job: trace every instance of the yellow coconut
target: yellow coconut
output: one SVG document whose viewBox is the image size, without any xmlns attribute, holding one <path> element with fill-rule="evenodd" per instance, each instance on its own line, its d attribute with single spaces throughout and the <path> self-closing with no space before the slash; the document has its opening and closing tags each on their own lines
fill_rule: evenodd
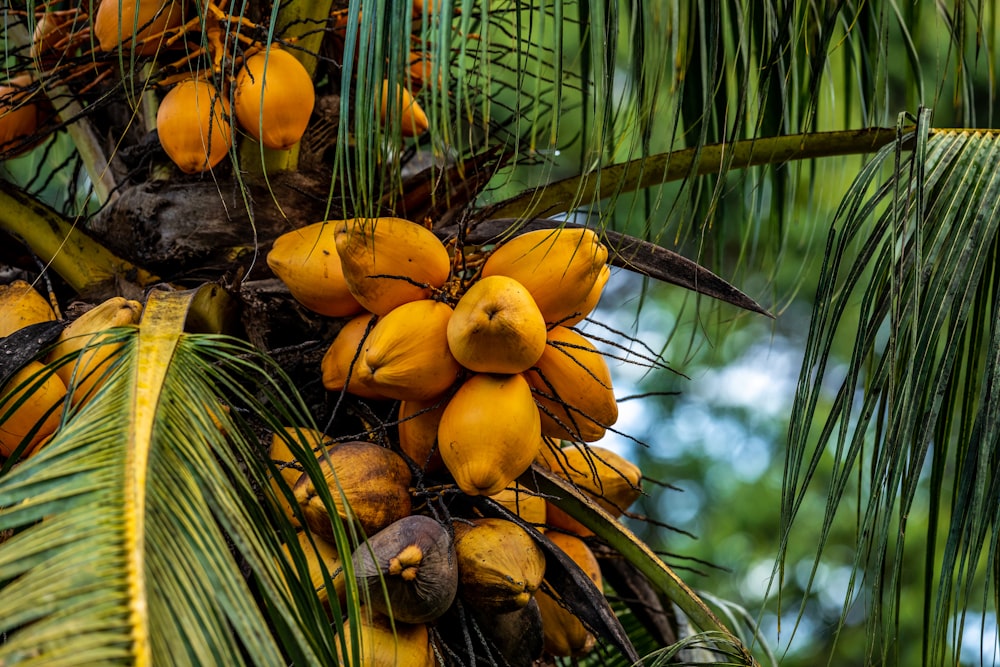
<svg viewBox="0 0 1000 667">
<path fill-rule="evenodd" d="M 491 496 L 491 498 L 525 521 L 543 530 L 546 522 L 546 502 L 543 497 L 527 490 L 516 482 L 510 486 Z"/>
<path fill-rule="evenodd" d="M 461 368 L 449 350 L 446 331 L 453 310 L 446 303 L 430 300 L 418 300 L 401 305 L 379 319 L 371 333 L 366 346 L 364 361 L 367 368 L 365 383 L 379 394 L 401 400 L 426 400 L 443 393 L 456 382 Z"/>
<path fill-rule="evenodd" d="M 373 326 L 371 313 L 363 313 L 353 318 L 342 327 L 326 352 L 321 362 L 322 380 L 325 388 L 330 391 L 341 392 L 347 385 L 347 391 L 359 397 L 379 400 L 387 398 L 369 385 L 367 367 L 364 362 L 364 349 L 367 345 L 366 331 L 370 337 L 369 328 Z"/>
<path fill-rule="evenodd" d="M 8 285 L 0 286 L 0 338 L 5 337 L 29 325 L 55 320 L 55 314 L 49 302 L 35 289 L 28 282 L 17 280 Z"/>
<path fill-rule="evenodd" d="M 447 403 L 444 397 L 437 396 L 424 400 L 407 400 L 401 401 L 399 412 L 399 424 L 398 428 L 400 448 L 418 467 L 428 472 L 434 472 L 442 468 L 443 464 L 437 444 L 437 431 Z"/>
<path fill-rule="evenodd" d="M 66 386 L 56 373 L 47 373 L 44 364 L 33 360 L 16 372 L 0 391 L 0 454 L 7 458 L 31 434 L 23 453 L 32 453 L 37 446 L 58 428 L 61 418 L 60 405 L 66 397 Z"/>
<path fill-rule="evenodd" d="M 121 48 L 131 50 L 140 55 L 154 55 L 169 36 L 166 31 L 180 27 L 183 21 L 181 3 L 174 0 L 101 0 L 93 24 L 93 33 L 97 37 L 101 50 L 106 52 Z"/>
<path fill-rule="evenodd" d="M 287 427 L 282 430 L 273 434 L 269 454 L 270 458 L 279 469 L 279 473 L 289 488 L 293 488 L 303 472 L 302 466 L 292 452 L 289 442 L 294 441 L 304 448 L 313 451 L 316 457 L 322 456 L 322 450 L 332 448 L 336 443 L 322 432 L 312 429 L 301 427 Z M 279 506 L 285 515 L 298 526 L 298 521 L 277 480 L 272 478 L 271 484 Z"/>
<path fill-rule="evenodd" d="M 345 653 L 340 641 L 337 641 L 338 663 L 346 665 L 358 664 L 367 667 L 432 667 L 437 664 L 430 642 L 427 626 L 423 624 L 392 623 L 388 617 L 374 613 L 363 607 L 358 621 L 359 635 L 359 643 L 355 644 L 349 621 L 345 622 L 342 633 L 347 648 Z"/>
<path fill-rule="evenodd" d="M 451 257 L 441 242 L 432 232 L 418 224 L 400 218 L 385 217 L 335 221 L 336 246 L 341 259 L 344 276 L 352 293 L 365 309 L 379 315 L 384 315 L 403 303 L 428 298 L 447 281 L 451 270 Z"/>
<path fill-rule="evenodd" d="M 498 376 L 479 374 L 470 378 L 460 387 L 446 407 L 439 426 L 438 438 L 442 459 L 461 490 L 468 495 L 493 495 L 505 488 L 527 469 L 538 454 L 539 442 L 539 417 L 528 384 L 521 375 Z"/>
<path fill-rule="evenodd" d="M 473 284 L 459 300 L 447 328 L 448 345 L 456 359 L 461 365 L 475 372 L 513 374 L 527 370 L 538 361 L 545 349 L 547 332 L 545 322 L 528 290 L 514 279 L 499 275 L 486 277 Z"/>
<path fill-rule="evenodd" d="M 63 55 L 65 50 L 58 47 L 64 46 L 69 37 L 71 24 L 60 20 L 56 15 L 50 12 L 44 12 L 37 15 L 37 22 L 32 36 L 31 57 L 38 61 L 56 59 Z"/>
<path fill-rule="evenodd" d="M 412 473 L 402 457 L 390 450 L 369 442 L 353 441 L 342 443 L 332 448 L 318 462 L 324 477 L 316 481 L 305 474 L 301 476 L 294 490 L 296 499 L 311 530 L 329 541 L 335 540 L 330 510 L 334 510 L 342 519 L 356 522 L 366 535 L 373 535 L 397 520 L 411 513 L 411 499 L 409 491 Z M 327 486 L 334 505 L 331 509 L 325 505 L 318 489 L 323 483 Z"/>
<path fill-rule="evenodd" d="M 407 89 L 397 84 L 394 91 L 390 91 L 390 85 L 388 80 L 383 81 L 380 116 L 383 124 L 388 123 L 388 113 L 389 105 L 393 104 L 399 119 L 402 137 L 414 137 L 422 135 L 429 129 L 429 123 L 426 114 Z M 390 92 L 392 92 L 392 100 L 390 100 Z"/>
<path fill-rule="evenodd" d="M 295 56 L 272 43 L 268 49 L 259 51 L 247 58 L 235 81 L 234 96 L 234 110 L 241 127 L 266 147 L 274 149 L 287 149 L 299 142 L 307 127 L 315 102 L 314 86 L 308 72 Z"/>
<path fill-rule="evenodd" d="M 581 312 L 607 260 L 608 251 L 593 231 L 583 228 L 537 230 L 516 236 L 495 250 L 483 265 L 482 276 L 505 275 L 515 279 L 528 289 L 547 323 L 559 324 Z"/>
<path fill-rule="evenodd" d="M 343 574 L 340 569 L 341 561 L 335 545 L 316 535 L 308 536 L 305 531 L 298 531 L 297 540 L 306 560 L 308 580 L 314 588 L 321 603 L 327 606 L 330 597 L 324 578 L 324 568 L 334 587 L 334 597 L 342 600 L 346 590 Z M 295 564 L 291 556 L 291 551 L 287 545 L 281 545 L 288 564 L 294 568 Z"/>
<path fill-rule="evenodd" d="M 212 83 L 192 77 L 177 84 L 166 94 L 160 105 L 157 115 L 157 130 L 161 145 L 174 163 L 185 173 L 193 174 L 211 169 L 221 162 L 232 146 L 232 132 L 229 120 L 228 104 Z"/>
<path fill-rule="evenodd" d="M 47 363 L 60 363 L 56 371 L 65 386 L 73 388 L 72 401 L 76 406 L 93 396 L 100 387 L 120 352 L 121 343 L 106 343 L 113 335 L 105 330 L 114 327 L 134 325 L 138 323 L 142 312 L 142 305 L 138 302 L 119 297 L 112 297 L 86 312 L 63 329 L 57 342 L 47 357 Z M 69 360 L 69 355 L 80 352 L 75 362 Z"/>
<path fill-rule="evenodd" d="M 29 75 L 20 75 L 13 78 L 5 85 L 0 85 L 0 157 L 10 157 L 24 153 L 38 143 L 37 132 L 43 121 L 47 104 L 44 94 L 33 85 Z"/>
<path fill-rule="evenodd" d="M 608 428 L 617 420 L 618 410 L 611 382 L 610 372 L 601 354 L 585 337 L 566 327 L 556 326 L 549 332 L 547 348 L 533 369 L 524 374 L 532 388 L 540 408 L 542 433 L 551 437 L 592 442 L 602 438 Z"/>
<path fill-rule="evenodd" d="M 361 312 L 362 307 L 350 292 L 342 270 L 341 261 L 336 249 L 333 227 L 332 223 L 320 222 L 283 234 L 276 239 L 267 257 L 267 263 L 277 277 L 287 285 L 293 297 L 308 309 L 319 314 L 332 317 L 343 317 Z"/>
<path fill-rule="evenodd" d="M 558 592 L 555 597 L 541 590 L 536 596 L 541 614 L 545 651 L 556 656 L 581 656 L 591 651 L 596 644 L 596 640 L 579 619 L 558 601 Z M 570 557 L 594 583 L 599 591 L 602 586 L 602 580 L 599 564 L 595 556 L 582 540 L 577 537 L 553 531 L 547 534 L 550 540 Z"/>
<path fill-rule="evenodd" d="M 609 265 L 605 264 L 601 269 L 597 279 L 586 298 L 578 307 L 577 314 L 568 318 L 562 322 L 562 326 L 571 327 L 584 320 L 596 307 L 603 293 L 605 287 L 610 277 L 611 270 Z"/>
<path fill-rule="evenodd" d="M 591 496 L 613 516 L 618 517 L 642 495 L 642 473 L 638 466 L 612 450 L 595 445 L 578 446 L 572 445 L 561 449 L 542 451 L 541 464 L 556 474 L 568 480 Z"/>
<path fill-rule="evenodd" d="M 456 521 L 454 525 L 460 584 L 460 594 L 470 605 L 484 612 L 497 613 L 511 612 L 526 606 L 541 583 L 545 570 L 545 556 L 540 546 L 525 530 L 513 522 L 496 518 L 481 518 L 470 522 Z"/>
</svg>

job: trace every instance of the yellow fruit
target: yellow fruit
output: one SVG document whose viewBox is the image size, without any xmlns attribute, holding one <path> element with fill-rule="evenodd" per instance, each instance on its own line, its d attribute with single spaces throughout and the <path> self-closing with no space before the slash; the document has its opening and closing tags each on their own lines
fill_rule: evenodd
<svg viewBox="0 0 1000 667">
<path fill-rule="evenodd" d="M 526 287 L 534 299 L 546 322 L 558 324 L 578 314 L 582 309 L 607 260 L 608 251 L 593 231 L 582 228 L 566 228 L 534 231 L 519 235 L 497 248 L 483 265 L 482 276 L 503 275 L 513 278 Z"/>
<path fill-rule="evenodd" d="M 395 90 L 393 102 L 400 121 L 401 134 L 405 137 L 414 137 L 422 135 L 429 129 L 429 123 L 425 113 L 407 89 L 397 84 Z M 390 87 L 389 80 L 384 80 L 383 84 L 381 102 L 380 118 L 384 126 L 388 123 L 387 112 L 389 103 Z"/>
<path fill-rule="evenodd" d="M 456 595 L 458 580 L 455 551 L 449 530 L 433 518 L 421 515 L 412 515 L 398 520 L 370 538 L 356 549 L 352 557 L 359 589 L 367 591 L 369 608 L 390 615 L 395 621 L 407 623 L 421 623 L 433 621 L 443 615 L 451 605 Z"/>
<path fill-rule="evenodd" d="M 55 436 L 57 432 L 54 432 L 44 437 L 32 446 L 30 450 L 23 456 L 26 458 L 33 456 L 46 446 Z"/>
<path fill-rule="evenodd" d="M 545 650 L 555 656 L 581 656 L 593 649 L 596 643 L 595 638 L 587 630 L 579 619 L 546 592 L 540 591 L 536 596 L 541 615 Z M 602 587 L 602 577 L 597 559 L 583 541 L 576 537 L 552 531 L 548 535 L 549 539 L 569 556 L 594 583 L 599 591 Z"/>
<path fill-rule="evenodd" d="M 554 503 L 546 501 L 546 523 L 547 527 L 555 531 L 569 533 L 581 537 L 590 537 L 594 536 L 594 532 L 562 510 Z"/>
<path fill-rule="evenodd" d="M 5 85 L 0 85 L 0 157 L 11 157 L 25 152 L 38 143 L 36 134 L 43 121 L 43 109 L 47 104 L 44 94 L 33 85 L 29 75 L 21 75 L 13 78 Z"/>
<path fill-rule="evenodd" d="M 236 77 L 234 97 L 234 110 L 241 126 L 253 137 L 270 149 L 287 149 L 299 142 L 307 127 L 315 102 L 315 93 L 312 80 L 304 66 L 293 55 L 272 43 L 267 50 L 259 51 L 247 58 L 242 69 Z"/>
<path fill-rule="evenodd" d="M 309 428 L 286 427 L 283 432 L 277 432 L 273 434 L 269 454 L 271 459 L 279 469 L 279 473 L 289 487 L 293 489 L 304 469 L 290 450 L 289 440 L 295 440 L 302 447 L 312 450 L 318 458 L 321 454 L 321 448 L 329 448 L 335 446 L 334 441 L 321 432 Z M 295 524 L 299 525 L 289 503 L 276 479 L 271 482 L 277 501 L 284 514 Z"/>
<path fill-rule="evenodd" d="M 228 120 L 229 112 L 228 103 L 211 83 L 200 79 L 192 78 L 176 84 L 164 97 L 157 113 L 157 129 L 160 142 L 166 153 L 181 170 L 190 174 L 206 171 L 216 166 L 227 154 L 232 145 L 232 130 Z"/>
<path fill-rule="evenodd" d="M 417 466 L 427 472 L 435 472 L 441 469 L 444 465 L 437 447 L 437 432 L 447 401 L 442 397 L 434 397 L 426 400 L 401 401 L 399 412 L 399 423 L 398 427 L 400 448 Z"/>
<path fill-rule="evenodd" d="M 557 326 L 550 330 L 546 349 L 532 370 L 526 372 L 525 376 L 535 394 L 541 412 L 541 432 L 551 437 L 592 442 L 602 438 L 607 428 L 617 421 L 618 410 L 611 383 L 610 373 L 603 357 L 585 337 L 568 328 Z"/>
<path fill-rule="evenodd" d="M 366 347 L 364 362 L 367 367 L 365 384 L 384 396 L 401 400 L 425 400 L 441 394 L 454 384 L 461 370 L 448 348 L 446 331 L 453 309 L 445 303 L 429 300 L 418 300 L 401 305 L 379 319 L 369 337 Z"/>
<path fill-rule="evenodd" d="M 528 491 L 515 482 L 511 487 L 506 488 L 490 497 L 502 505 L 511 512 L 517 515 L 526 522 L 534 525 L 544 531 L 546 520 L 546 502 L 543 497 Z"/>
<path fill-rule="evenodd" d="M 498 613 L 510 612 L 525 607 L 541 583 L 545 569 L 545 555 L 541 548 L 525 530 L 513 522 L 494 518 L 481 518 L 471 522 L 455 521 L 454 526 L 461 595 L 469 604 L 483 611 Z"/>
<path fill-rule="evenodd" d="M 475 372 L 511 374 L 522 372 L 534 365 L 545 350 L 547 333 L 544 319 L 527 290 L 514 279 L 499 275 L 486 277 L 473 284 L 459 300 L 447 327 L 448 344 L 456 360 L 463 366 Z"/>
<path fill-rule="evenodd" d="M 642 475 L 641 470 L 634 464 L 615 452 L 599 446 L 589 445 L 585 447 L 571 446 L 554 451 L 543 448 L 542 452 L 543 466 L 571 482 L 591 496 L 614 517 L 618 517 L 642 495 L 641 483 Z"/>
<path fill-rule="evenodd" d="M 0 286 L 0 338 L 5 337 L 29 325 L 55 320 L 56 316 L 47 300 L 28 283 L 22 280 L 17 280 L 8 285 Z"/>
<path fill-rule="evenodd" d="M 609 265 L 605 264 L 601 269 L 597 279 L 588 295 L 583 302 L 578 308 L 578 313 L 562 322 L 562 326 L 570 327 L 574 326 L 585 319 L 596 307 L 603 293 L 603 291 L 610 277 L 611 270 Z"/>
<path fill-rule="evenodd" d="M 366 383 L 367 367 L 364 363 L 364 348 L 367 344 L 366 332 L 372 319 L 371 313 L 364 313 L 353 318 L 341 328 L 321 361 L 322 379 L 325 388 L 330 391 L 341 392 L 347 383 L 347 391 L 359 397 L 378 400 L 387 398 Z"/>
<path fill-rule="evenodd" d="M 390 450 L 368 442 L 352 441 L 343 443 L 331 449 L 319 462 L 324 477 L 318 483 L 328 486 L 337 514 L 343 519 L 355 521 L 367 535 L 372 535 L 412 512 L 409 490 L 411 475 L 409 468 L 400 456 Z M 314 481 L 306 475 L 302 475 L 294 489 L 296 499 L 311 530 L 329 541 L 334 541 L 334 533 L 328 508 L 324 504 Z"/>
<path fill-rule="evenodd" d="M 411 301 L 428 298 L 447 281 L 452 266 L 449 253 L 433 233 L 418 224 L 403 219 L 386 217 L 382 218 L 342 220 L 335 223 L 336 245 L 342 264 L 344 275 L 350 290 L 365 309 L 383 316 L 398 306 Z"/>
<path fill-rule="evenodd" d="M 337 641 L 338 664 L 349 665 L 357 664 L 366 667 L 432 667 L 437 664 L 425 624 L 415 624 L 393 623 L 385 616 L 371 612 L 366 608 L 362 608 L 358 621 L 360 640 L 359 645 L 355 645 L 350 626 L 350 621 L 345 621 L 341 634 L 347 648 L 345 653 L 339 637 Z"/>
<path fill-rule="evenodd" d="M 329 593 L 324 581 L 323 568 L 334 585 L 335 597 L 342 598 L 345 590 L 344 581 L 342 572 L 338 572 L 341 566 L 340 558 L 335 545 L 323 539 L 317 535 L 312 535 L 312 542 L 307 534 L 303 531 L 298 531 L 297 536 L 300 547 L 306 559 L 309 580 L 316 591 L 317 596 L 324 605 L 329 604 Z M 295 567 L 288 546 L 283 544 L 282 549 L 289 565 Z"/>
<path fill-rule="evenodd" d="M 96 393 L 120 352 L 121 343 L 103 343 L 113 335 L 104 331 L 110 328 L 138 324 L 143 308 L 139 302 L 117 297 L 112 297 L 82 315 L 67 326 L 62 332 L 56 344 L 47 357 L 47 363 L 58 363 L 57 373 L 67 388 L 73 389 L 72 402 L 77 406 Z M 75 362 L 67 357 L 77 352 L 81 352 Z"/>
<path fill-rule="evenodd" d="M 439 426 L 438 438 L 442 459 L 461 490 L 468 495 L 493 495 L 505 488 L 529 467 L 538 453 L 539 441 L 539 417 L 528 384 L 521 375 L 499 376 L 480 374 L 472 377 L 460 387 L 446 407 Z"/>
<path fill-rule="evenodd" d="M 414 17 L 419 17 L 425 10 L 429 13 L 433 12 L 435 8 L 435 3 L 430 0 L 412 0 L 411 7 L 412 7 L 411 12 Z"/>
<path fill-rule="evenodd" d="M 60 406 L 66 395 L 66 388 L 59 376 L 53 373 L 45 375 L 46 368 L 41 362 L 31 361 L 15 374 L 0 391 L 0 454 L 8 458 L 25 438 L 34 430 L 29 442 L 22 453 L 29 454 L 58 428 L 61 418 Z"/>
<path fill-rule="evenodd" d="M 179 27 L 182 23 L 182 8 L 180 3 L 173 0 L 101 0 L 93 25 L 93 32 L 97 38 L 101 49 L 106 52 L 119 48 L 130 49 L 140 55 L 154 55 L 167 37 L 163 32 Z"/>
<path fill-rule="evenodd" d="M 276 239 L 267 257 L 267 263 L 277 277 L 287 285 L 293 297 L 308 309 L 321 315 L 333 317 L 343 317 L 361 312 L 362 307 L 350 292 L 342 270 L 340 257 L 337 252 L 332 223 L 320 222 L 283 234 Z"/>
<path fill-rule="evenodd" d="M 422 51 L 411 51 L 408 64 L 409 84 L 412 85 L 414 90 L 418 90 L 431 81 L 433 73 L 433 62 L 429 53 Z M 441 79 L 439 74 L 438 81 L 439 88 Z"/>
</svg>

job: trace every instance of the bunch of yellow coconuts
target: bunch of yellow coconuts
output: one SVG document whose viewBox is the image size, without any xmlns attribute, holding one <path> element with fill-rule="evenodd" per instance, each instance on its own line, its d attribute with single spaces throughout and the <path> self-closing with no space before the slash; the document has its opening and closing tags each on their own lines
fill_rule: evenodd
<svg viewBox="0 0 1000 667">
<path fill-rule="evenodd" d="M 60 424 L 64 408 L 80 406 L 97 392 L 120 349 L 118 344 L 98 345 L 103 338 L 111 335 L 107 330 L 113 327 L 138 324 L 143 309 L 140 303 L 120 297 L 113 297 L 90 309 L 63 328 L 44 358 L 27 361 L 13 372 L 0 389 L 0 457 L 28 457 L 43 447 L 53 436 Z M 56 320 L 56 314 L 49 302 L 30 284 L 19 280 L 0 288 L 0 340 L 19 332 L 29 332 L 28 327 Z M 73 387 L 73 393 L 68 395 L 68 387 Z"/>
<path fill-rule="evenodd" d="M 321 361 L 323 382 L 329 391 L 345 391 L 365 399 L 399 401 L 398 450 L 367 442 L 332 443 L 321 434 L 297 429 L 276 436 L 270 454 L 295 492 L 295 499 L 313 533 L 332 541 L 331 524 L 314 481 L 297 470 L 286 443 L 296 433 L 302 446 L 321 456 L 320 464 L 342 519 L 355 521 L 371 539 L 352 556 L 361 586 L 371 589 L 376 620 L 365 625 L 362 651 L 385 658 L 364 664 L 436 664 L 425 626 L 449 612 L 456 593 L 471 613 L 500 636 L 490 638 L 511 664 L 522 664 L 520 651 L 566 656 L 587 653 L 596 641 L 582 623 L 557 600 L 560 592 L 540 587 L 545 574 L 545 554 L 520 524 L 480 515 L 446 524 L 411 511 L 411 469 L 454 486 L 468 496 L 489 496 L 550 537 L 601 589 L 600 564 L 583 539 L 594 534 L 539 495 L 530 494 L 515 481 L 534 463 L 566 478 L 617 517 L 640 496 L 641 473 L 636 466 L 609 450 L 587 443 L 600 439 L 618 416 L 609 371 L 601 353 L 572 326 L 585 318 L 595 306 L 609 277 L 608 251 L 593 231 L 583 228 L 546 229 L 520 234 L 490 249 L 448 247 L 423 226 L 400 218 L 324 221 L 278 237 L 266 261 L 302 306 L 322 315 L 348 319 Z M 314 550 L 330 574 L 341 571 L 335 548 L 329 542 Z M 399 640 L 393 638 L 380 598 L 384 579 Z M 393 592 L 396 585 L 407 591 L 440 592 L 432 602 Z M 442 568 L 421 566 L 432 543 Z M 505 649 L 501 645 L 510 634 L 521 639 Z M 343 580 L 333 580 L 339 596 L 343 593 Z M 340 505 L 340 492 L 348 501 L 350 512 Z M 313 569 L 314 585 L 324 585 Z"/>
<path fill-rule="evenodd" d="M 92 19 L 88 21 L 89 6 L 81 3 L 75 10 L 37 13 L 31 53 L 38 66 L 37 77 L 56 76 L 63 58 L 82 53 L 129 53 L 135 56 L 151 56 L 174 50 L 183 61 L 192 59 L 186 43 L 201 41 L 210 62 L 191 66 L 191 75 L 171 75 L 158 85 L 169 86 L 157 109 L 157 130 L 162 147 L 173 162 L 185 173 L 205 172 L 219 164 L 231 150 L 235 139 L 234 122 L 248 136 L 271 150 L 289 149 L 302 139 L 315 104 L 315 89 L 310 75 L 298 58 L 275 41 L 266 45 L 238 32 L 246 19 L 228 15 L 209 2 L 198 13 L 183 0 L 100 0 Z M 21 73 L 0 84 L 0 155 L 17 155 L 35 146 L 39 129 L 53 113 L 36 75 Z M 407 70 L 407 84 L 393 87 L 384 80 L 381 95 L 381 120 L 386 123 L 389 103 L 394 104 L 403 136 L 418 136 L 428 129 L 427 117 L 411 94 L 430 80 L 432 67 L 424 51 L 413 51 Z M 94 58 L 80 67 L 109 68 L 110 62 Z M 427 12 L 422 1 L 411 5 L 415 21 Z M 235 59 L 235 67 L 225 61 L 226 57 Z M 88 79 L 73 73 L 73 79 Z"/>
<path fill-rule="evenodd" d="M 600 439 L 618 416 L 608 367 L 599 351 L 571 326 L 583 319 L 595 305 L 608 278 L 607 249 L 591 229 L 575 228 L 529 231 L 491 250 L 479 267 L 462 266 L 466 255 L 458 252 L 454 271 L 452 254 L 431 231 L 408 220 L 388 218 L 320 222 L 278 237 L 267 262 L 304 306 L 325 316 L 352 317 L 331 344 L 322 362 L 323 383 L 329 391 L 345 390 L 364 398 L 400 400 L 400 446 L 423 469 L 438 465 L 435 452 L 463 492 L 470 495 L 491 495 L 509 486 L 540 454 L 544 437 L 590 442 Z"/>
</svg>

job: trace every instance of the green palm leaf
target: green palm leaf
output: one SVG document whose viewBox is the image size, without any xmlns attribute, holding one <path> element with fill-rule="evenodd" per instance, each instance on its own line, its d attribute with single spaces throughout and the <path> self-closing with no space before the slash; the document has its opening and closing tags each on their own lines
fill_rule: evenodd
<svg viewBox="0 0 1000 667">
<path fill-rule="evenodd" d="M 913 550 L 924 552 L 924 657 L 926 665 L 957 662 L 954 615 L 975 606 L 996 608 L 997 580 L 987 563 L 995 563 L 1000 532 L 998 395 L 995 388 L 1000 368 L 996 281 L 1000 224 L 1000 178 L 997 173 L 1000 145 L 992 132 L 927 132 L 928 114 L 923 113 L 916 133 L 881 151 L 858 178 L 837 214 L 831 234 L 792 417 L 782 516 L 787 539 L 798 509 L 821 465 L 830 464 L 826 518 L 819 537 L 821 551 L 846 501 L 857 498 L 857 575 L 851 595 L 863 587 L 871 591 L 873 621 L 868 634 L 877 655 L 887 658 L 905 580 L 904 557 Z M 848 367 L 832 402 L 825 401 L 824 384 L 829 384 L 831 351 L 837 339 L 850 336 L 855 342 Z M 913 537 L 907 531 L 911 514 L 920 521 Z M 883 167 L 893 165 L 889 179 L 877 182 Z M 926 545 L 922 543 L 922 517 L 927 516 Z M 915 147 L 911 155 L 903 154 L 903 146 Z M 860 302 L 860 314 L 849 306 Z"/>
<path fill-rule="evenodd" d="M 183 334 L 183 327 L 192 293 L 153 294 L 140 327 L 119 330 L 113 342 L 123 345 L 116 365 L 97 395 L 75 414 L 68 415 L 51 444 L 0 479 L 0 529 L 14 532 L 0 547 L 0 633 L 0 664 L 87 665 L 101 663 L 142 664 L 323 664 L 332 661 L 332 633 L 312 590 L 299 585 L 290 566 L 282 558 L 274 520 L 260 502 L 255 486 L 267 492 L 268 467 L 257 446 L 242 436 L 235 421 L 220 407 L 219 398 L 265 410 L 246 385 L 269 396 L 271 414 L 307 420 L 299 406 L 277 403 L 277 393 L 246 346 L 216 336 Z M 289 542 L 294 557 L 301 558 L 294 537 Z M 284 536 L 294 535 L 286 524 Z"/>
<path fill-rule="evenodd" d="M 592 531 L 648 580 L 654 589 L 684 612 L 706 641 L 713 643 L 715 649 L 726 653 L 736 665 L 754 665 L 758 663 L 741 641 L 709 608 L 697 593 L 687 586 L 649 547 L 582 492 L 558 476 L 538 466 L 533 467 L 519 478 L 518 483 L 549 498 L 551 502 Z"/>
</svg>

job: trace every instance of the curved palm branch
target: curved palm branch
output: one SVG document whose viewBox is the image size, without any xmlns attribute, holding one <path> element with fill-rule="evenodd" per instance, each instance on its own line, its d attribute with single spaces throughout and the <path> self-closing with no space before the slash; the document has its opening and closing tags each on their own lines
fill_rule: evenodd
<svg viewBox="0 0 1000 667">
<path fill-rule="evenodd" d="M 329 622 L 312 589 L 299 584 L 294 563 L 305 564 L 290 527 L 281 525 L 260 498 L 268 489 L 268 459 L 259 454 L 259 445 L 245 437 L 219 399 L 306 425 L 309 420 L 301 406 L 279 402 L 282 391 L 262 373 L 259 358 L 246 346 L 219 337 L 182 333 L 192 293 L 153 293 L 140 327 L 120 330 L 109 343 L 121 345 L 121 355 L 97 394 L 77 412 L 68 413 L 54 440 L 37 455 L 14 467 L 0 479 L 0 528 L 7 537 L 0 547 L 0 615 L 0 664 L 33 662 L 51 665 L 114 664 L 330 664 L 335 653 Z M 247 387 L 248 382 L 271 403 L 267 410 Z M 289 542 L 290 560 L 282 556 L 279 535 Z"/>
</svg>

